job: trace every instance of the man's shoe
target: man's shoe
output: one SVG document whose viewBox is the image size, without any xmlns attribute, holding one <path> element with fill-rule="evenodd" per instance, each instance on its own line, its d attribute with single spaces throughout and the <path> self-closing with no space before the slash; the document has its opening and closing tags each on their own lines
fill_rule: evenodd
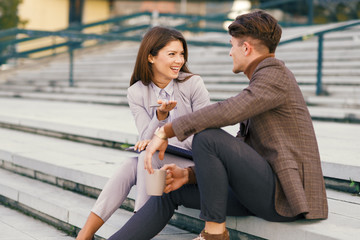
<svg viewBox="0 0 360 240">
<path fill-rule="evenodd" d="M 197 238 L 193 239 L 194 240 L 230 240 L 229 233 L 227 229 L 225 229 L 225 231 L 221 234 L 210 234 L 204 231 L 203 229 L 202 231 Z"/>
</svg>

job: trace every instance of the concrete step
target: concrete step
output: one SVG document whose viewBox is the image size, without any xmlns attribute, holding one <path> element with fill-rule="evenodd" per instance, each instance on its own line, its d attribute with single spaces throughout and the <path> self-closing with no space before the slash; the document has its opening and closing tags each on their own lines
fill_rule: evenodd
<svg viewBox="0 0 360 240">
<path fill-rule="evenodd" d="M 90 80 L 78 80 L 77 78 L 74 82 L 74 86 L 76 87 L 87 88 L 100 88 L 104 89 L 109 88 L 120 88 L 127 89 L 129 86 L 129 80 L 127 79 L 120 79 L 122 78 L 115 80 L 108 79 L 104 80 L 98 79 L 92 81 Z M 37 88 L 38 87 L 69 87 L 69 79 L 67 78 L 63 78 L 59 80 L 27 80 L 23 79 L 19 80 L 9 80 L 5 83 L 0 86 L 2 86 L 6 87 L 7 86 L 29 86 Z"/>
<path fill-rule="evenodd" d="M 62 86 L 64 87 L 57 86 L 51 87 L 53 86 L 43 86 L 21 85 L 0 85 L 0 91 L 13 92 L 30 92 L 53 93 L 78 94 L 91 95 L 95 95 L 118 96 L 126 96 L 128 86 L 123 86 L 123 88 L 113 89 L 115 88 L 86 88 L 74 87 Z"/>
<path fill-rule="evenodd" d="M 6 207 L 0 203 L 0 224 L 1 234 L 0 239 L 5 240 L 42 240 L 46 239 L 69 240 L 73 240 L 76 238 L 70 236 L 62 231 L 61 231 L 55 227 L 45 223 L 31 216 L 26 215 L 16 210 L 9 207 Z"/>
<path fill-rule="evenodd" d="M 103 70 L 104 71 L 99 71 L 92 69 L 88 69 L 78 69 L 74 71 L 73 75 L 74 79 L 87 79 L 88 75 L 93 78 L 97 77 L 101 79 L 102 78 L 111 78 L 111 76 L 116 76 L 122 79 L 126 78 L 130 80 L 131 72 L 129 72 L 125 75 L 123 71 L 122 73 Z M 57 78 L 69 76 L 69 71 L 66 69 L 50 69 L 40 73 L 36 72 L 28 73 L 23 73 L 17 76 L 17 79 L 56 79 L 52 76 L 56 75 Z M 230 62 L 222 67 L 214 65 L 218 65 L 213 63 L 209 64 L 204 62 L 205 67 L 197 69 L 193 69 L 193 71 L 196 70 L 196 74 L 203 75 L 217 75 L 230 76 L 234 75 L 230 68 L 233 66 Z M 333 66 L 323 69 L 323 76 L 360 76 L 360 71 L 358 68 L 360 65 L 359 62 L 355 62 L 359 65 L 353 65 L 353 67 L 339 67 L 334 70 Z M 306 75 L 316 76 L 317 72 L 316 65 L 315 61 L 312 67 L 306 66 L 301 66 L 301 68 L 297 68 L 291 69 L 295 76 L 299 76 Z"/>
<path fill-rule="evenodd" d="M 22 98 L 27 99 L 49 100 L 54 101 L 52 100 L 70 102 L 93 103 L 100 104 L 115 105 L 128 105 L 126 96 L 115 96 L 101 95 L 103 96 L 95 95 L 89 95 L 71 94 L 51 93 L 29 92 L 18 92 L 0 91 L 0 97 Z"/>
<path fill-rule="evenodd" d="M 0 191 L 1 199 L 9 204 L 23 206 L 31 212 L 40 212 L 42 216 L 52 222 L 58 222 L 62 225 L 79 227 L 83 225 L 93 203 L 93 199 L 56 187 L 59 186 L 95 196 L 116 167 L 124 157 L 128 157 L 132 153 L 80 143 L 70 142 L 65 140 L 0 129 L 0 136 L 7 139 L 0 153 L 1 167 L 8 170 L 0 170 Z M 303 220 L 291 223 L 271 223 L 255 217 L 227 217 L 227 227 L 232 230 L 232 234 L 237 240 L 239 236 L 251 236 L 253 240 L 260 238 L 281 240 L 290 238 L 296 240 L 355 239 L 360 233 L 360 197 L 327 189 L 330 213 L 329 219 L 322 221 L 307 221 Z M 119 209 L 99 233 L 102 237 L 112 233 L 130 217 L 132 213 Z M 186 219 L 184 227 L 201 230 L 202 223 L 198 218 L 199 211 L 181 207 L 177 212 L 181 216 Z M 163 232 L 159 239 L 171 239 Z M 35 179 L 29 178 L 12 173 L 15 172 Z M 134 195 L 130 192 L 129 199 L 133 199 Z M 172 223 L 176 225 L 176 217 Z M 50 186 L 49 183 L 58 186 Z M 191 226 L 186 226 L 189 222 Z"/>
<path fill-rule="evenodd" d="M 111 142 L 117 142 L 135 144 L 138 138 L 137 130 L 131 113 L 128 107 L 92 104 L 85 104 L 70 102 L 62 102 L 52 101 L 54 102 L 26 99 L 5 99 L 1 99 L 0 109 L 1 123 L 16 126 L 33 129 L 35 133 L 41 134 L 42 131 L 49 131 L 54 132 L 54 136 L 61 138 L 72 137 L 82 137 L 92 139 L 98 139 Z"/>
<path fill-rule="evenodd" d="M 340 96 L 357 98 L 360 94 L 360 86 L 343 85 L 337 86 L 339 85 L 327 85 L 323 86 L 323 88 L 329 95 L 331 97 L 335 96 L 336 97 Z M 248 86 L 248 83 L 233 83 L 231 84 L 227 83 L 219 84 L 209 83 L 205 83 L 206 87 L 207 88 L 209 92 L 218 93 L 233 93 L 235 94 L 241 91 Z M 316 86 L 315 84 L 313 85 L 299 85 L 303 95 L 306 96 L 315 96 L 316 90 Z"/>
<path fill-rule="evenodd" d="M 65 190 L 59 187 L 16 174 L 2 169 L 0 169 L 0 194 L 2 202 L 13 207 L 17 207 L 25 212 L 57 227 L 64 230 L 75 237 L 77 232 L 82 227 L 85 222 L 90 210 L 95 202 L 95 199 L 78 194 L 71 191 Z M 105 239 L 109 237 L 119 229 L 132 216 L 132 212 L 122 209 L 118 209 L 97 233 L 97 236 Z M 196 235 L 175 227 L 168 225 L 164 229 L 155 239 L 187 239 L 195 237 Z"/>
<path fill-rule="evenodd" d="M 238 74 L 240 75 L 224 75 L 226 76 L 207 73 L 201 75 L 205 82 L 206 83 L 218 84 L 229 83 L 234 83 L 238 84 L 239 83 L 243 84 L 245 83 L 249 83 L 249 81 L 245 76 Z M 324 85 L 328 85 L 345 86 L 343 85 L 359 86 L 360 82 L 358 76 L 339 77 L 337 76 L 323 76 L 322 80 L 322 84 Z M 303 75 L 305 76 L 300 76 L 296 78 L 297 81 L 299 85 L 315 85 L 317 80 L 315 75 L 313 76 L 309 76 Z"/>
<path fill-rule="evenodd" d="M 115 85 L 110 83 L 108 84 L 100 84 L 103 88 L 97 88 L 82 86 L 71 87 L 65 86 L 43 86 L 21 85 L 0 85 L 0 96 L 5 97 L 9 97 L 31 99 L 38 99 L 63 101 L 84 102 L 117 105 L 129 105 L 126 98 L 128 85 L 124 84 Z M 306 101 L 311 106 L 323 106 L 340 107 L 358 109 L 360 108 L 360 87 L 356 86 L 339 86 L 338 88 L 333 86 L 325 86 L 324 89 L 329 96 L 315 96 L 316 88 L 317 87 L 309 85 L 299 85 L 302 91 Z M 249 85 L 245 83 L 239 84 L 224 84 L 206 84 L 206 86 L 209 91 L 211 100 L 214 101 L 220 101 L 236 95 Z"/>
<path fill-rule="evenodd" d="M 115 149 L 121 149 L 122 143 L 135 144 L 138 137 L 137 130 L 131 113 L 128 107 L 73 103 L 59 102 L 48 102 L 32 100 L 10 99 L 2 99 L 0 107 L 0 126 L 5 128 L 21 130 L 26 132 L 54 137 L 101 146 L 106 146 Z M 360 146 L 360 124 L 349 124 L 330 122 L 314 121 L 314 126 L 319 146 L 322 161 L 324 175 L 330 178 L 334 178 L 348 182 L 350 178 L 360 182 L 360 164 L 358 160 L 360 153 L 359 144 Z M 25 136 L 18 136 L 16 132 L 2 132 L 0 135 L 0 142 L 9 142 L 11 138 L 17 144 L 18 139 L 25 139 Z M 346 111 L 342 111 L 334 109 L 333 115 L 339 119 L 349 117 L 360 118 L 360 110 L 357 116 L 346 115 Z M 320 120 L 323 115 L 327 115 L 328 109 L 319 109 L 324 111 L 316 113 L 318 108 L 314 109 L 310 108 L 311 115 L 317 115 Z M 16 151 L 16 149 L 25 149 L 26 143 L 25 146 L 19 145 L 10 145 L 8 150 L 2 149 L 6 152 Z M 238 130 L 238 125 L 223 128 L 234 136 Z M 11 155 L 7 157 L 11 160 Z M 28 141 L 31 142 L 31 136 Z"/>
<path fill-rule="evenodd" d="M 75 86 L 82 86 L 91 85 L 98 86 L 102 88 L 106 88 L 108 84 L 112 84 L 129 87 L 129 81 L 130 77 L 117 77 L 104 75 L 100 77 L 92 76 L 85 76 L 73 78 L 73 82 Z M 50 78 L 44 77 L 40 77 L 32 78 L 30 75 L 28 78 L 16 79 L 15 78 L 7 80 L 3 85 L 21 85 L 44 86 L 69 86 L 69 77 L 65 75 Z M 205 83 L 219 84 L 230 83 L 239 84 L 250 83 L 247 77 L 241 74 L 231 74 L 211 73 L 204 71 L 203 74 L 199 74 L 203 79 Z M 326 74 L 322 76 L 322 85 L 328 85 L 345 86 L 349 85 L 354 86 L 360 86 L 360 81 L 357 75 L 351 75 L 350 73 L 347 75 L 338 76 Z M 317 81 L 317 78 L 315 74 L 303 74 L 296 77 L 296 79 L 299 85 L 315 85 Z"/>
</svg>

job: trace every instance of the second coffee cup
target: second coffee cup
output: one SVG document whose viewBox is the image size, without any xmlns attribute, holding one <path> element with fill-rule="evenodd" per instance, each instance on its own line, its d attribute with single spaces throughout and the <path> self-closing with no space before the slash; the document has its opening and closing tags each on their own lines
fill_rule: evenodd
<svg viewBox="0 0 360 240">
<path fill-rule="evenodd" d="M 159 196 L 163 195 L 164 187 L 165 189 L 166 174 L 166 170 L 160 169 L 154 169 L 154 173 L 153 174 L 149 174 L 146 170 L 146 191 L 148 195 L 155 196 Z"/>
</svg>

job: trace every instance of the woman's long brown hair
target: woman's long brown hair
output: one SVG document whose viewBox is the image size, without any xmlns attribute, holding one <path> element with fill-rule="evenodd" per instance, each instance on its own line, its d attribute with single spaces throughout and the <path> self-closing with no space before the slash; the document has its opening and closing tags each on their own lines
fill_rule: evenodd
<svg viewBox="0 0 360 240">
<path fill-rule="evenodd" d="M 143 39 L 140 45 L 138 53 L 133 72 L 131 78 L 130 82 L 130 86 L 140 80 L 144 85 L 148 85 L 152 82 L 153 78 L 152 64 L 148 60 L 149 53 L 153 56 L 157 56 L 158 52 L 170 42 L 178 40 L 182 42 L 184 51 L 184 63 L 179 72 L 191 73 L 187 67 L 188 53 L 187 44 L 185 39 L 181 33 L 178 30 L 162 27 L 157 26 L 152 28 L 145 34 Z"/>
</svg>

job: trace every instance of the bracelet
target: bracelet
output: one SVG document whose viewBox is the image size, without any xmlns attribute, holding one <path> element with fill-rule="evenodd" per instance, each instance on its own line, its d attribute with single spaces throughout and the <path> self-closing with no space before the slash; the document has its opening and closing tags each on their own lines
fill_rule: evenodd
<svg viewBox="0 0 360 240">
<path fill-rule="evenodd" d="M 162 132 L 161 133 L 160 128 L 157 128 L 157 129 L 154 134 L 155 135 L 160 138 L 164 140 L 167 140 L 168 139 L 165 132 L 164 131 Z"/>
</svg>

